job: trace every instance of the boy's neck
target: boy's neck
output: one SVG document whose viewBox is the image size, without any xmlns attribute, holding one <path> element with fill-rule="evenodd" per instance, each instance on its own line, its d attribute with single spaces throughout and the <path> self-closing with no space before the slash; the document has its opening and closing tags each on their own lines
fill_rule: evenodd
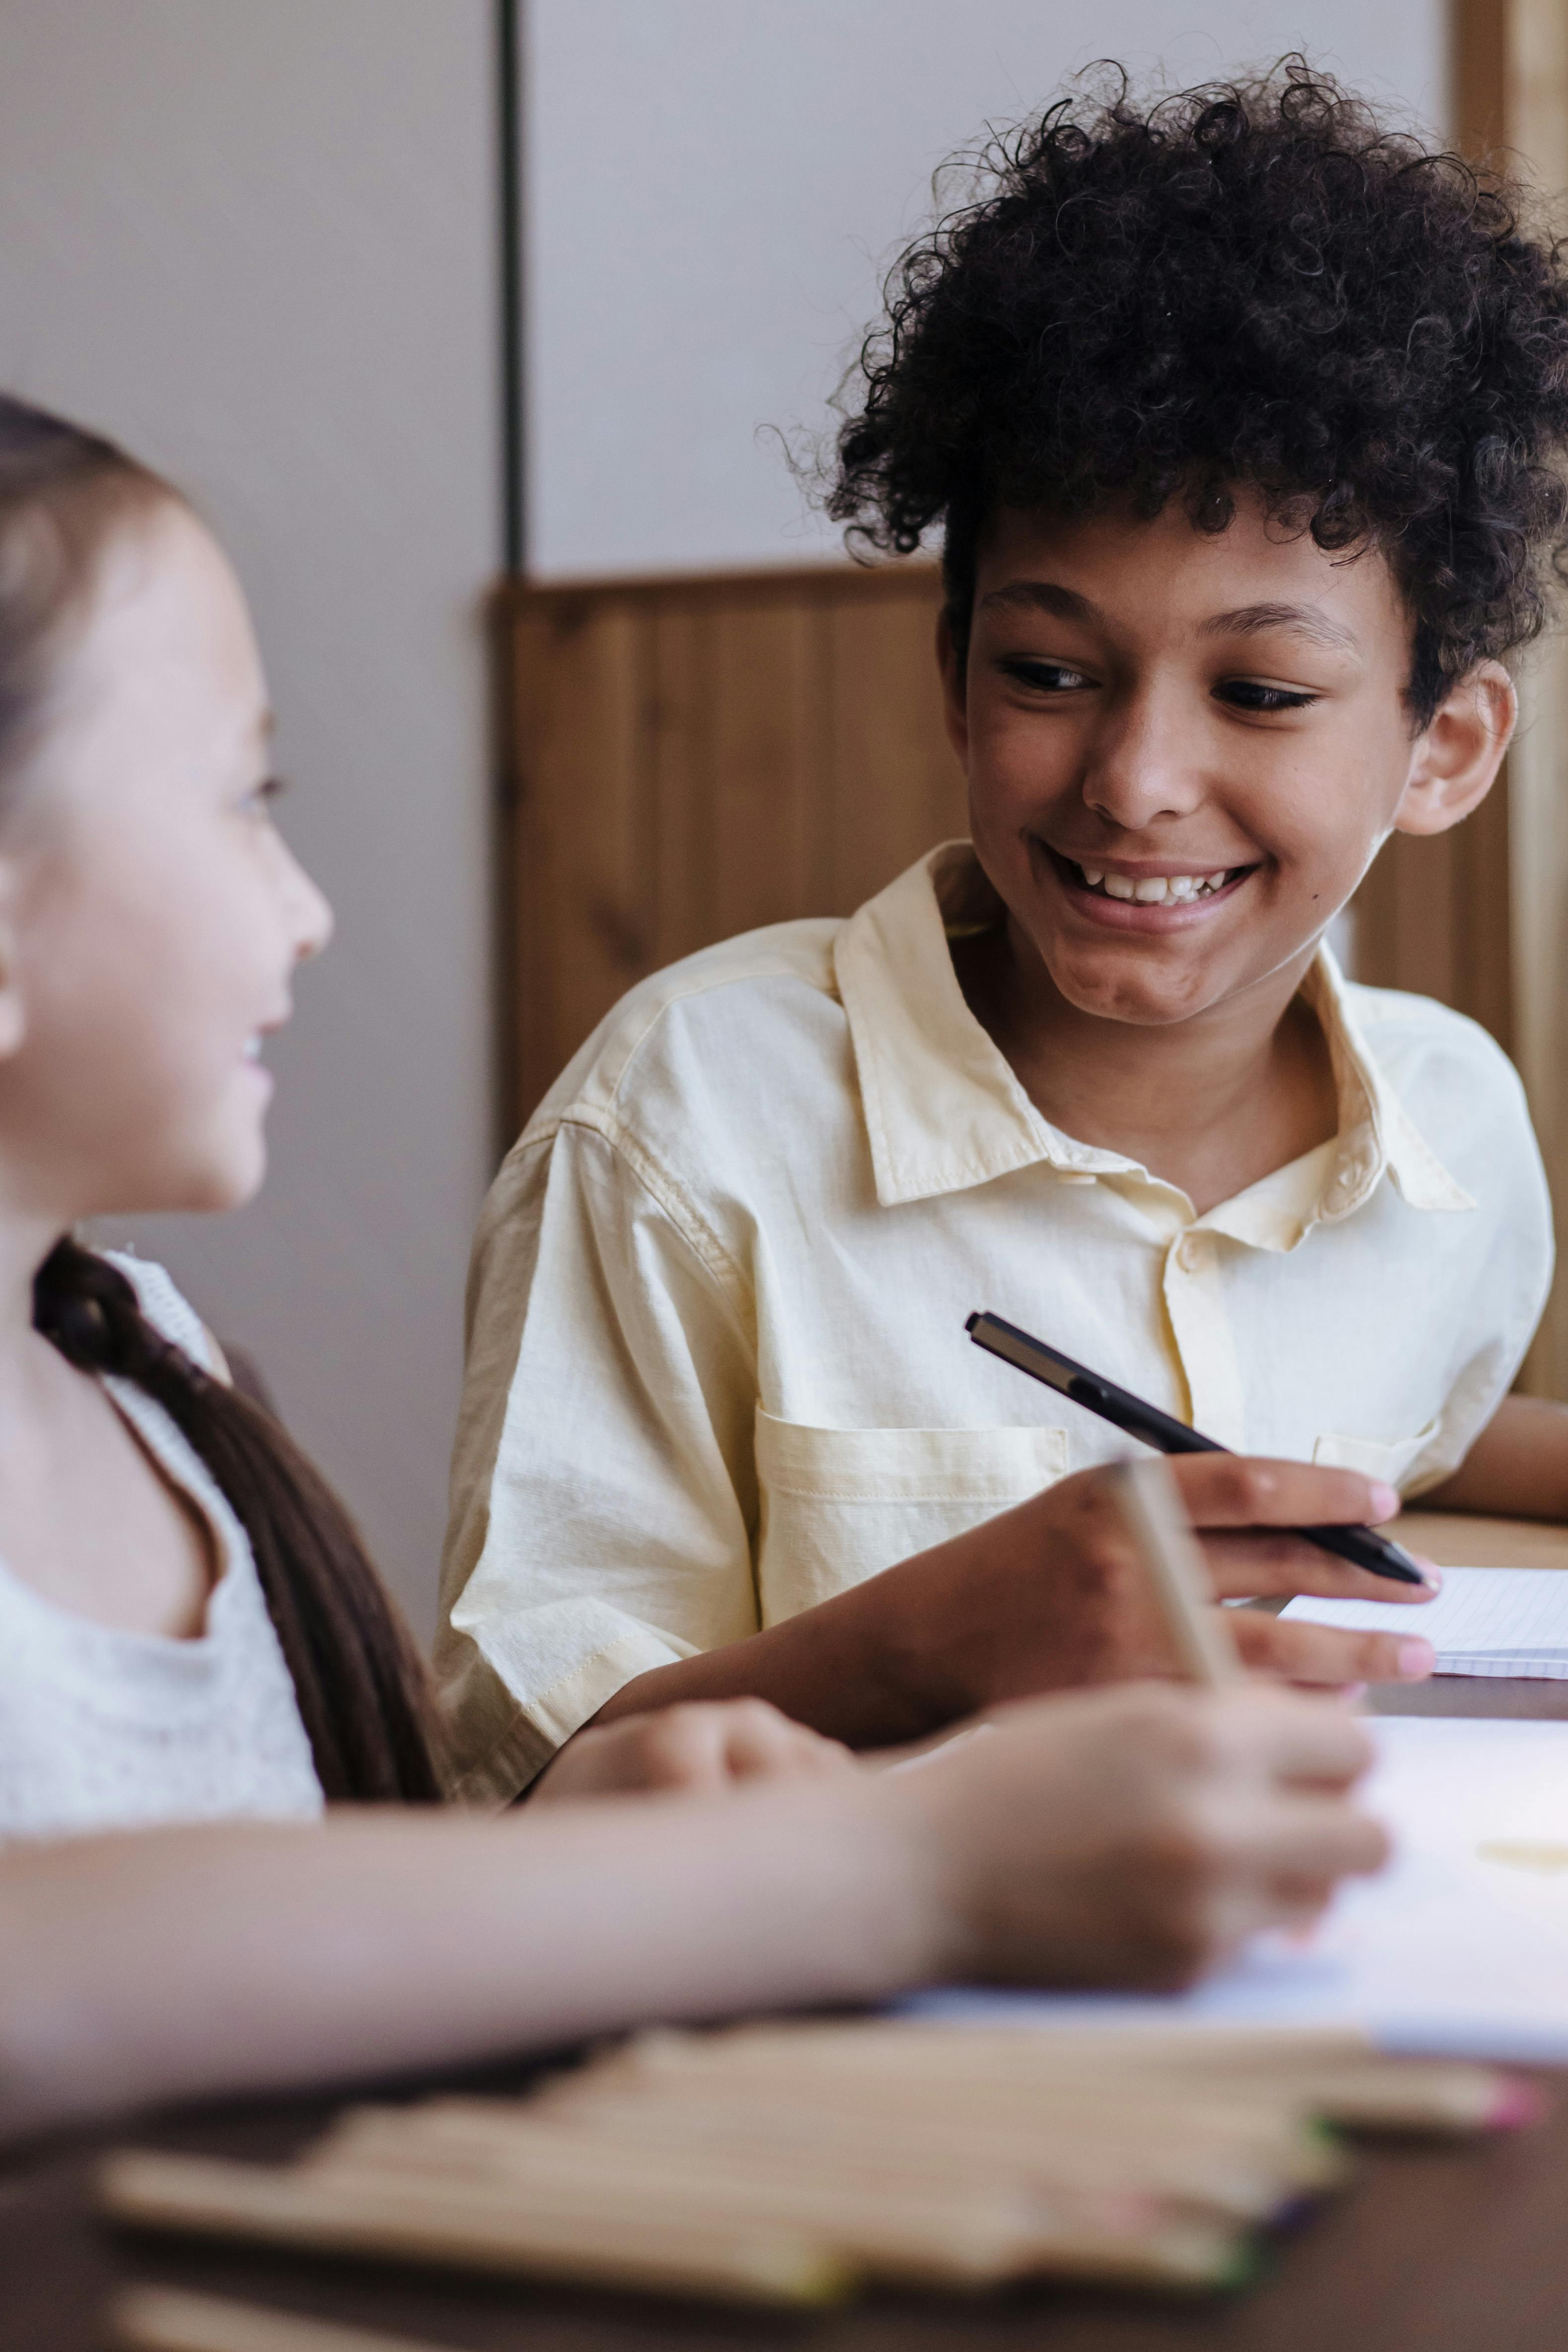
<svg viewBox="0 0 1568 2352">
<path fill-rule="evenodd" d="M 1312 950 L 1238 996 L 1188 1021 L 1155 1026 L 1127 1024 L 1079 1011 L 1059 993 L 1037 952 L 1009 924 L 979 938 L 954 942 L 954 961 L 966 999 L 1047 1121 L 1078 1141 L 1131 1158 L 1186 1193 L 1199 1215 L 1331 1138 L 1339 1126 L 1336 1091 L 1326 1039 L 1315 1016 L 1297 994 Z"/>
</svg>

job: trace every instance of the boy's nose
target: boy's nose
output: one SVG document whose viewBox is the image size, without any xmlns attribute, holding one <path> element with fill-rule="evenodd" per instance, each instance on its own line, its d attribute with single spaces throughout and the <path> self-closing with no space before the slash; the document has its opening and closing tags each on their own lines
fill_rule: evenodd
<svg viewBox="0 0 1568 2352">
<path fill-rule="evenodd" d="M 1201 750 L 1186 741 L 1179 715 L 1164 698 L 1149 693 L 1133 696 L 1108 710 L 1091 742 L 1081 786 L 1087 806 L 1121 831 L 1135 831 L 1163 817 L 1189 814 L 1205 798 Z"/>
</svg>

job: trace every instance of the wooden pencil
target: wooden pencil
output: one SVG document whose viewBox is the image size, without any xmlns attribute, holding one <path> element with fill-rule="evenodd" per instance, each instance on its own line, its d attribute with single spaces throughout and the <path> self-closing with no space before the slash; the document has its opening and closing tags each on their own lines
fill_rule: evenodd
<svg viewBox="0 0 1568 2352">
<path fill-rule="evenodd" d="M 640 2166 L 602 2158 L 574 2173 L 563 2149 L 525 2181 L 510 2180 L 499 2193 L 470 2177 L 321 2164 L 272 2168 L 205 2158 L 130 2153 L 109 2160 L 100 2188 L 105 2210 L 123 2222 L 468 2266 L 778 2301 L 822 2301 L 860 2270 L 882 2277 L 971 2287 L 1037 2273 L 1188 2287 L 1221 2284 L 1238 2274 L 1247 2260 L 1244 2233 L 1198 2218 L 1161 2214 L 1152 2227 L 1099 2230 L 1053 2219 L 1017 2193 L 952 2194 L 935 2206 L 900 2192 L 880 2196 L 835 2181 L 783 2190 L 775 2179 L 748 2182 L 721 2163 L 700 2168 L 654 2157 Z"/>
<path fill-rule="evenodd" d="M 1037 2131 L 980 2127 L 958 2132 L 928 2116 L 921 2127 L 891 2136 L 873 2119 L 818 2115 L 773 2104 L 677 2105 L 662 2101 L 570 2112 L 560 2126 L 590 2141 L 655 2151 L 668 2166 L 721 2156 L 754 2183 L 775 2182 L 773 2196 L 787 2199 L 802 2171 L 847 2198 L 892 2189 L 914 2208 L 933 2199 L 950 2207 L 983 2183 L 1017 2191 L 1087 2225 L 1119 2224 L 1184 2206 L 1244 2221 L 1264 2219 L 1305 2193 L 1338 2185 L 1348 2170 L 1344 2154 L 1322 2138 L 1260 2158 L 1251 2146 L 1075 2147 Z M 459 2170 L 479 2179 L 527 2175 L 540 2160 L 540 2142 L 519 2141 L 510 2121 L 448 2112 L 408 2130 L 400 2119 L 370 2117 L 312 2160 L 360 2169 Z"/>
<path fill-rule="evenodd" d="M 1322 2133 L 1307 2131 L 1281 2152 L 1221 2141 L 1184 2142 L 1174 2137 L 1131 2142 L 1057 2134 L 1010 2117 L 1006 2121 L 930 2119 L 917 2137 L 900 2133 L 899 2172 L 941 2179 L 952 2171 L 1007 2173 L 1039 2193 L 1142 2196 L 1174 2200 L 1247 2218 L 1264 2219 L 1304 2192 L 1335 2187 L 1348 2176 L 1349 2158 Z M 674 2145 L 722 2144 L 742 2162 L 758 2147 L 795 2160 L 889 2166 L 889 2134 L 881 2116 L 843 2114 L 818 2116 L 808 2105 L 742 2100 L 608 2104 L 572 2114 L 580 2128 Z"/>
<path fill-rule="evenodd" d="M 772 2072 L 797 2083 L 819 2072 L 838 2082 L 871 2074 L 905 2085 L 962 2083 L 969 2097 L 997 2077 L 1021 2098 L 1045 2092 L 1065 2078 L 1092 2077 L 1107 2102 L 1121 2096 L 1120 2083 L 1131 2072 L 1146 2084 L 1187 2075 L 1211 2087 L 1242 2078 L 1262 2096 L 1296 2093 L 1329 2121 L 1370 2119 L 1414 2130 L 1482 2129 L 1526 2122 L 1542 2111 L 1542 2095 L 1498 2068 L 1470 2061 L 1384 2056 L 1358 2030 L 1131 2026 L 947 2027 L 923 2021 L 884 2021 L 862 2025 L 742 2028 L 723 2034 L 650 2032 L 557 2085 L 587 2084 L 613 2072 L 631 2080 L 733 2071 L 756 2082 Z"/>
<path fill-rule="evenodd" d="M 112 2341 L 125 2352 L 451 2352 L 428 2342 L 298 2315 L 226 2298 L 141 2285 L 124 2290 L 112 2302 L 108 2316 Z"/>
<path fill-rule="evenodd" d="M 699 2217 L 667 2210 L 653 2220 L 554 2200 L 531 2211 L 513 2202 L 502 2212 L 471 2210 L 468 2201 L 425 2191 L 401 2200 L 381 2181 L 372 2193 L 353 2181 L 341 2186 L 305 2167 L 266 2168 L 204 2158 L 128 2152 L 108 2158 L 100 2175 L 100 2202 L 109 2217 L 131 2226 L 445 2263 L 506 2274 L 542 2274 L 584 2283 L 766 2303 L 818 2304 L 838 2299 L 852 2284 L 847 2264 L 797 2234 L 780 2228 L 730 2231 Z"/>
<path fill-rule="evenodd" d="M 1213 1606 L 1209 1578 L 1165 1458 L 1152 1455 L 1113 1463 L 1109 1470 L 1121 1515 L 1179 1661 L 1193 1679 L 1208 1687 L 1220 1687 L 1239 1680 L 1243 1672 L 1236 1647 L 1219 1611 Z"/>
</svg>

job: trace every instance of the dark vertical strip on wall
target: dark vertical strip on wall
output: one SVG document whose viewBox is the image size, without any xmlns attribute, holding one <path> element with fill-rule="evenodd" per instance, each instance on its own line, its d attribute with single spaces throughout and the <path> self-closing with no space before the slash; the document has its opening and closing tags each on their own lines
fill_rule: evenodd
<svg viewBox="0 0 1568 2352">
<path fill-rule="evenodd" d="M 514 590 L 526 567 L 522 216 L 522 0 L 496 0 L 494 58 L 499 286 L 503 583 L 491 601 L 489 661 L 492 760 L 496 793 L 492 824 L 490 877 L 492 961 L 494 1157 L 499 1161 L 514 1138 L 521 1107 L 517 1084 L 521 1029 L 518 983 L 521 967 L 520 908 L 516 879 L 521 829 L 521 802 L 526 787 L 518 711 L 521 687 Z"/>
<path fill-rule="evenodd" d="M 526 566 L 523 334 L 521 0 L 497 0 L 500 206 L 500 300 L 505 563 L 509 573 L 521 577 Z"/>
</svg>

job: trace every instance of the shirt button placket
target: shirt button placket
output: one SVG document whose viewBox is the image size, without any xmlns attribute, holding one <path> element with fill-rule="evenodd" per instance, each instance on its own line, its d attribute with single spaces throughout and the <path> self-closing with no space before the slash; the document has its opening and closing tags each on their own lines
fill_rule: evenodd
<svg viewBox="0 0 1568 2352">
<path fill-rule="evenodd" d="M 1226 1446 L 1240 1448 L 1245 1444 L 1245 1412 L 1240 1370 L 1224 1303 L 1214 1236 L 1206 1231 L 1190 1229 L 1171 1244 L 1166 1255 L 1163 1292 L 1178 1357 L 1186 1380 L 1192 1425 Z"/>
</svg>

